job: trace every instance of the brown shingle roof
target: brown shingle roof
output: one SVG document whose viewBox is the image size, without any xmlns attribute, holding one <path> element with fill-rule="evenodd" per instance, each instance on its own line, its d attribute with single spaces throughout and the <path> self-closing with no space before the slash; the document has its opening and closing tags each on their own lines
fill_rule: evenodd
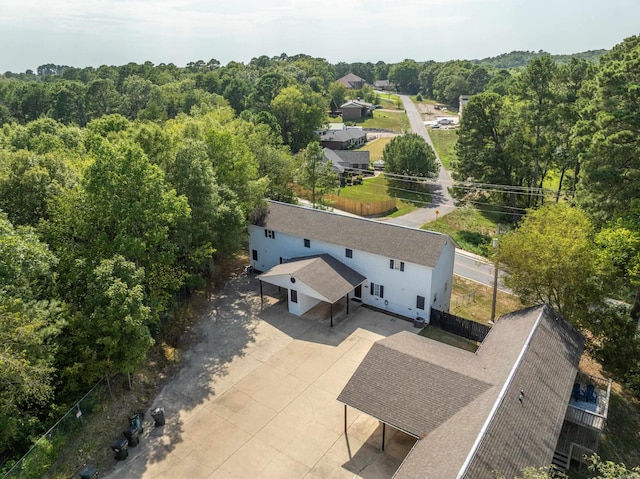
<svg viewBox="0 0 640 479">
<path fill-rule="evenodd" d="M 471 479 L 495 479 L 497 471 L 507 477 L 515 477 L 526 466 L 549 465 L 559 435 L 584 342 L 582 335 L 545 305 L 519 311 L 501 317 L 475 354 L 437 343 L 408 333 L 402 333 L 380 341 L 381 347 L 372 348 L 354 375 L 356 384 L 348 383 L 338 399 L 378 418 L 391 425 L 407 422 L 405 409 L 413 406 L 416 410 L 409 420 L 416 425 L 403 430 L 409 432 L 431 427 L 424 438 L 418 441 L 394 476 L 398 479 L 421 478 L 453 479 L 459 475 Z M 385 390 L 387 397 L 375 392 L 379 382 L 393 381 L 393 390 Z M 394 359 L 398 352 L 412 358 L 399 363 Z M 415 391 L 417 387 L 424 396 L 416 406 Z M 430 419 L 413 416 L 434 416 L 438 419 L 429 425 Z M 460 391 L 469 391 L 464 401 L 459 398 Z M 367 389 L 363 380 L 366 374 L 371 383 Z M 519 399 L 520 391 L 524 391 L 523 402 Z M 365 374 L 360 368 L 372 369 Z"/>
<path fill-rule="evenodd" d="M 411 263 L 427 266 L 434 268 L 446 244 L 453 241 L 448 235 L 424 230 L 342 215 L 316 209 L 269 201 L 267 214 L 254 223 L 270 230 L 341 246 Z"/>
<path fill-rule="evenodd" d="M 282 275 L 289 275 L 305 284 L 326 298 L 329 302 L 334 303 L 343 297 L 367 279 L 363 276 L 328 254 L 324 254 L 315 256 L 296 258 L 282 264 L 277 265 L 257 277 L 266 280 L 270 277 Z"/>
</svg>

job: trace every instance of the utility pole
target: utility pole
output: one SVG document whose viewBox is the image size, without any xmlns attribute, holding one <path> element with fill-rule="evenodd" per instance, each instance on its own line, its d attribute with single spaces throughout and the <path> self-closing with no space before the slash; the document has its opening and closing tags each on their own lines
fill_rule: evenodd
<svg viewBox="0 0 640 479">
<path fill-rule="evenodd" d="M 496 304 L 497 298 L 498 280 L 499 276 L 498 259 L 498 252 L 499 242 L 497 237 L 492 240 L 495 256 L 494 267 L 494 276 L 493 289 L 492 304 L 490 322 L 492 325 L 495 321 Z"/>
</svg>

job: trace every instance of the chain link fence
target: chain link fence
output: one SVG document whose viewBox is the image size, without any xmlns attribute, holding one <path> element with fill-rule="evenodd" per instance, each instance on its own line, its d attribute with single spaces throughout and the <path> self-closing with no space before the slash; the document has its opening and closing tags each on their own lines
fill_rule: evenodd
<svg viewBox="0 0 640 479">
<path fill-rule="evenodd" d="M 64 446 L 84 425 L 85 418 L 99 411 L 101 407 L 107 400 L 112 399 L 111 387 L 107 376 L 105 376 L 52 427 L 42 436 L 37 440 L 29 451 L 4 474 L 4 479 L 35 479 L 43 477 L 55 477 L 55 471 L 51 471 L 52 467 L 58 458 L 61 450 Z"/>
</svg>

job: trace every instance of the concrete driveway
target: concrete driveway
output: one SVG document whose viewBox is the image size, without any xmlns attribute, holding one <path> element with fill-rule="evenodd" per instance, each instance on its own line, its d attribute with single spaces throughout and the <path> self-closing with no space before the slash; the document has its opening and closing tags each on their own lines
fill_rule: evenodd
<svg viewBox="0 0 640 479">
<path fill-rule="evenodd" d="M 414 330 L 411 323 L 360 307 L 330 328 L 327 320 L 312 314 L 301 318 L 288 314 L 285 304 L 268 297 L 261 312 L 258 281 L 243 276 L 230 281 L 222 292 L 212 298 L 210 309 L 196 327 L 200 341 L 185 354 L 183 370 L 162 390 L 152 407 L 165 407 L 167 421 L 166 426 L 155 428 L 149 416 L 145 417 L 145 430 L 139 446 L 130 449 L 129 458 L 119 462 L 107 477 L 114 478 L 348 478 L 361 477 L 369 479 L 390 478 L 413 445 L 416 440 L 387 427 L 385 452 L 381 451 L 381 424 L 376 420 L 348 407 L 348 432 L 344 433 L 344 406 L 336 401 L 337 396 L 372 345 L 378 339 L 403 330 Z"/>
</svg>

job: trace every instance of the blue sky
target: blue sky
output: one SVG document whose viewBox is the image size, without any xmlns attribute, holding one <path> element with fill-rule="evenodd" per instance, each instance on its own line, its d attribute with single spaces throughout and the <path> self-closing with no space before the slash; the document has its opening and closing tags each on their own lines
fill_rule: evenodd
<svg viewBox="0 0 640 479">
<path fill-rule="evenodd" d="M 409 57 L 418 61 L 482 58 L 516 50 L 543 50 L 556 54 L 611 47 L 631 35 L 640 34 L 640 2 L 636 0 L 235 0 L 0 0 L 0 71 L 22 72 L 46 63 L 79 66 L 120 65 L 129 62 L 173 63 L 183 67 L 188 61 L 218 59 L 223 65 L 230 61 L 248 62 L 254 56 L 304 53 L 325 58 L 331 62 L 378 61 L 397 62 Z"/>
</svg>

